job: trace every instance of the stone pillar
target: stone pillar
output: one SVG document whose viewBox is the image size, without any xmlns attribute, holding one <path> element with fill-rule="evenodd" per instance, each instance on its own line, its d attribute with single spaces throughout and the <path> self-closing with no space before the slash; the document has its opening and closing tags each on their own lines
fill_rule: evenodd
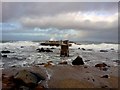
<svg viewBox="0 0 120 90">
<path fill-rule="evenodd" d="M 67 56 L 68 58 L 69 54 L 69 41 L 67 40 L 61 42 L 61 47 L 60 56 L 65 56 L 63 57 Z"/>
</svg>

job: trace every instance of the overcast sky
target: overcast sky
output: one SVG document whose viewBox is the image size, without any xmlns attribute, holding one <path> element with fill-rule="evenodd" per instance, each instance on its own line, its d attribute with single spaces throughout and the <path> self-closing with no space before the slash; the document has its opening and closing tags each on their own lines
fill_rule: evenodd
<svg viewBox="0 0 120 90">
<path fill-rule="evenodd" d="M 28 2 L 3 2 L 2 5 L 2 24 L 0 24 L 2 28 L 2 36 L 3 40 L 48 40 L 52 39 L 57 40 L 66 39 L 78 41 L 107 41 L 116 42 L 118 38 L 118 3 L 116 2 L 84 2 L 86 3 L 78 2 L 36 2 L 32 3 Z"/>
</svg>

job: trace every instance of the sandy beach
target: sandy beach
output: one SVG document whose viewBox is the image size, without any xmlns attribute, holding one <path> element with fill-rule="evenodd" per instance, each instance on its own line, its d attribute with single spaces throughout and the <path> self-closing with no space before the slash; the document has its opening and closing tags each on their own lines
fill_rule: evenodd
<svg viewBox="0 0 120 90">
<path fill-rule="evenodd" d="M 44 77 L 45 77 L 45 80 L 44 80 L 37 85 L 44 86 L 44 88 L 118 88 L 118 67 L 109 67 L 107 71 L 100 70 L 99 68 L 82 65 L 80 66 L 63 65 L 57 65 L 53 66 L 51 65 L 46 67 L 42 66 L 36 66 L 20 68 L 14 68 L 4 69 L 2 73 L 3 74 L 7 76 L 13 76 L 18 72 L 21 70 L 25 70 L 23 69 L 36 73 L 38 73 Z M 105 75 L 108 75 L 108 77 L 101 77 Z M 4 82 L 4 79 L 3 80 Z"/>
</svg>

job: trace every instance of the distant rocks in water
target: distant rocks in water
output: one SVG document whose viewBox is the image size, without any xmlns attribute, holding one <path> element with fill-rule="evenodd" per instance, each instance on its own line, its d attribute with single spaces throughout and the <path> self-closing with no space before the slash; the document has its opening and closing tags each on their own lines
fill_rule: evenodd
<svg viewBox="0 0 120 90">
<path fill-rule="evenodd" d="M 68 64 L 67 61 L 63 61 L 58 64 L 64 65 L 67 65 Z"/>
<path fill-rule="evenodd" d="M 7 55 L 2 55 L 3 58 L 7 58 Z"/>
<path fill-rule="evenodd" d="M 99 63 L 101 64 L 96 64 L 95 67 L 101 67 L 99 68 L 105 67 L 108 65 L 104 63 Z"/>
<path fill-rule="evenodd" d="M 78 57 L 74 60 L 72 62 L 73 65 L 84 65 L 83 59 L 79 56 L 76 56 Z"/>
<path fill-rule="evenodd" d="M 109 52 L 106 50 L 100 50 L 100 52 Z"/>
<path fill-rule="evenodd" d="M 87 51 L 93 51 L 93 49 L 87 49 Z"/>
<path fill-rule="evenodd" d="M 24 48 L 24 46 L 21 46 L 21 48 Z"/>
<path fill-rule="evenodd" d="M 112 50 L 116 50 L 113 48 L 109 49 Z"/>
<path fill-rule="evenodd" d="M 84 51 L 87 49 L 84 48 L 80 48 Z"/>
<path fill-rule="evenodd" d="M 39 49 L 38 47 L 37 51 L 40 52 L 54 52 L 48 48 L 47 49 L 41 48 Z"/>
<path fill-rule="evenodd" d="M 118 63 L 119 66 L 120 64 L 120 60 L 116 60 L 112 61 Z"/>
<path fill-rule="evenodd" d="M 85 60 L 85 62 L 89 62 L 91 60 Z"/>
<path fill-rule="evenodd" d="M 1 53 L 11 53 L 11 52 L 7 50 L 5 51 L 1 51 Z"/>
<path fill-rule="evenodd" d="M 57 49 L 53 47 L 52 47 L 51 49 Z"/>
</svg>

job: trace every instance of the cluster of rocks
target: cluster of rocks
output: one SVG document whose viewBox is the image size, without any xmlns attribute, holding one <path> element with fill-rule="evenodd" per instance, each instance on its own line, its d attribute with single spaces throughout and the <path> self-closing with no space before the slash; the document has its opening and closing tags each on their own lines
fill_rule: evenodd
<svg viewBox="0 0 120 90">
<path fill-rule="evenodd" d="M 3 50 L 2 52 L 1 50 L 0 57 L 7 58 L 7 55 L 6 54 L 10 53 L 14 53 L 8 50 Z"/>
<path fill-rule="evenodd" d="M 8 77 L 10 76 L 2 75 L 2 90 L 39 90 L 40 88 L 44 88 L 45 87 L 39 84 L 40 80 L 41 81 L 46 79 L 42 76 L 36 73 L 26 70 L 23 70 L 19 71 L 15 74 L 17 75 L 12 76 Z M 38 88 L 39 86 L 39 89 Z"/>
<path fill-rule="evenodd" d="M 37 51 L 40 52 L 54 52 L 48 48 L 44 49 L 45 48 L 38 48 Z"/>
</svg>

